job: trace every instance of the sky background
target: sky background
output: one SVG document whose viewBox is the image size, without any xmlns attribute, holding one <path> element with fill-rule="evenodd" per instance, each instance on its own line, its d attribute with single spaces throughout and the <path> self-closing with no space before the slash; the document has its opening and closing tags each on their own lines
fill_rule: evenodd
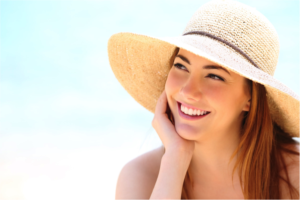
<svg viewBox="0 0 300 200">
<path fill-rule="evenodd" d="M 130 160 L 160 145 L 160 141 L 151 125 L 153 114 L 142 107 L 125 91 L 115 78 L 110 68 L 107 53 L 107 41 L 112 34 L 120 32 L 132 32 L 159 37 L 180 35 L 191 16 L 206 0 L 188 1 L 168 0 L 78 1 L 6 1 L 0 0 L 0 48 L 1 52 L 0 93 L 0 199 L 4 200 L 101 199 L 114 199 L 116 182 L 121 168 Z M 281 49 L 275 77 L 293 90 L 299 95 L 299 0 L 239 0 L 254 7 L 265 15 L 275 27 L 279 35 Z"/>
</svg>

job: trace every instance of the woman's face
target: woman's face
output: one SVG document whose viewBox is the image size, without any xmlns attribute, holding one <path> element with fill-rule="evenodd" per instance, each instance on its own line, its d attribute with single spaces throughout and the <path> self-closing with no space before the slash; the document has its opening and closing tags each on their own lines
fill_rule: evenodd
<svg viewBox="0 0 300 200">
<path fill-rule="evenodd" d="M 201 140 L 212 135 L 221 137 L 233 133 L 237 133 L 240 129 L 244 111 L 249 111 L 251 94 L 245 78 L 231 71 L 229 71 L 215 63 L 182 49 L 180 49 L 174 61 L 174 63 L 169 73 L 165 87 L 166 92 L 169 105 L 174 117 L 176 130 L 181 137 L 191 140 Z"/>
</svg>

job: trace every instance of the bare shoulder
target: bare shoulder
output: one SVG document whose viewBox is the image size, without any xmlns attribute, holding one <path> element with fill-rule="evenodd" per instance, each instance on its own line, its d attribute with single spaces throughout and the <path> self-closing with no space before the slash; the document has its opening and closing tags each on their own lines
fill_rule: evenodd
<svg viewBox="0 0 300 200">
<path fill-rule="evenodd" d="M 293 172 L 295 171 L 290 171 L 295 169 L 298 168 L 299 168 L 299 155 L 293 154 L 286 152 L 283 151 L 282 154 L 284 158 L 284 160 L 288 170 L 291 170 L 287 172 Z M 299 144 L 294 144 L 290 145 L 284 146 L 288 149 L 299 153 L 300 152 L 300 148 Z M 298 171 L 297 169 L 296 171 Z"/>
<path fill-rule="evenodd" d="M 285 152 L 283 152 L 283 155 L 286 166 L 287 167 L 288 177 L 292 186 L 294 186 L 298 191 L 299 193 L 299 155 L 292 154 Z M 294 199 L 299 199 L 299 196 L 294 197 L 296 196 L 291 197 L 288 186 L 285 182 L 281 180 L 280 184 L 281 192 L 281 198 L 285 199 L 296 198 Z M 300 146 L 297 144 L 293 144 L 295 145 L 291 145 L 285 146 L 289 149 L 298 152 L 300 152 Z M 280 174 L 285 180 L 287 178 L 285 173 L 283 169 L 281 169 Z"/>
<path fill-rule="evenodd" d="M 163 145 L 162 147 L 157 148 L 139 156 L 136 158 L 128 162 L 122 169 L 119 175 L 116 190 L 116 194 L 115 199 L 149 199 L 155 184 L 159 171 L 161 159 L 164 153 Z"/>
</svg>

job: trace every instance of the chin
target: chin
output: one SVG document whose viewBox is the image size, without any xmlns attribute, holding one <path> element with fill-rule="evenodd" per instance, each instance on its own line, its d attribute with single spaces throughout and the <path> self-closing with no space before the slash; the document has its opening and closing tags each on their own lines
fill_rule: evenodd
<svg viewBox="0 0 300 200">
<path fill-rule="evenodd" d="M 202 131 L 198 129 L 195 128 L 195 127 L 185 124 L 177 124 L 175 121 L 175 128 L 177 133 L 183 138 L 187 140 L 196 140 L 200 138 L 203 133 L 201 133 Z"/>
</svg>

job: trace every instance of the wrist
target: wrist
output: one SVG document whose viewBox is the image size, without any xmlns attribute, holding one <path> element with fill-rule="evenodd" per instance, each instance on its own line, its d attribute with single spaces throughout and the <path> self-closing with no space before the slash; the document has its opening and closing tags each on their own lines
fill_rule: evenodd
<svg viewBox="0 0 300 200">
<path fill-rule="evenodd" d="M 181 147 L 175 146 L 177 147 L 170 147 L 167 149 L 165 149 L 165 153 L 167 156 L 176 155 L 180 157 L 184 157 L 191 158 L 194 152 L 194 148 L 187 148 Z"/>
<path fill-rule="evenodd" d="M 168 150 L 170 151 L 166 151 L 162 158 L 162 164 L 168 168 L 170 168 L 169 167 L 174 169 L 175 168 L 180 171 L 184 172 L 184 176 L 190 164 L 192 157 L 193 154 L 189 152 L 183 151 L 173 150 L 175 151 Z"/>
</svg>

